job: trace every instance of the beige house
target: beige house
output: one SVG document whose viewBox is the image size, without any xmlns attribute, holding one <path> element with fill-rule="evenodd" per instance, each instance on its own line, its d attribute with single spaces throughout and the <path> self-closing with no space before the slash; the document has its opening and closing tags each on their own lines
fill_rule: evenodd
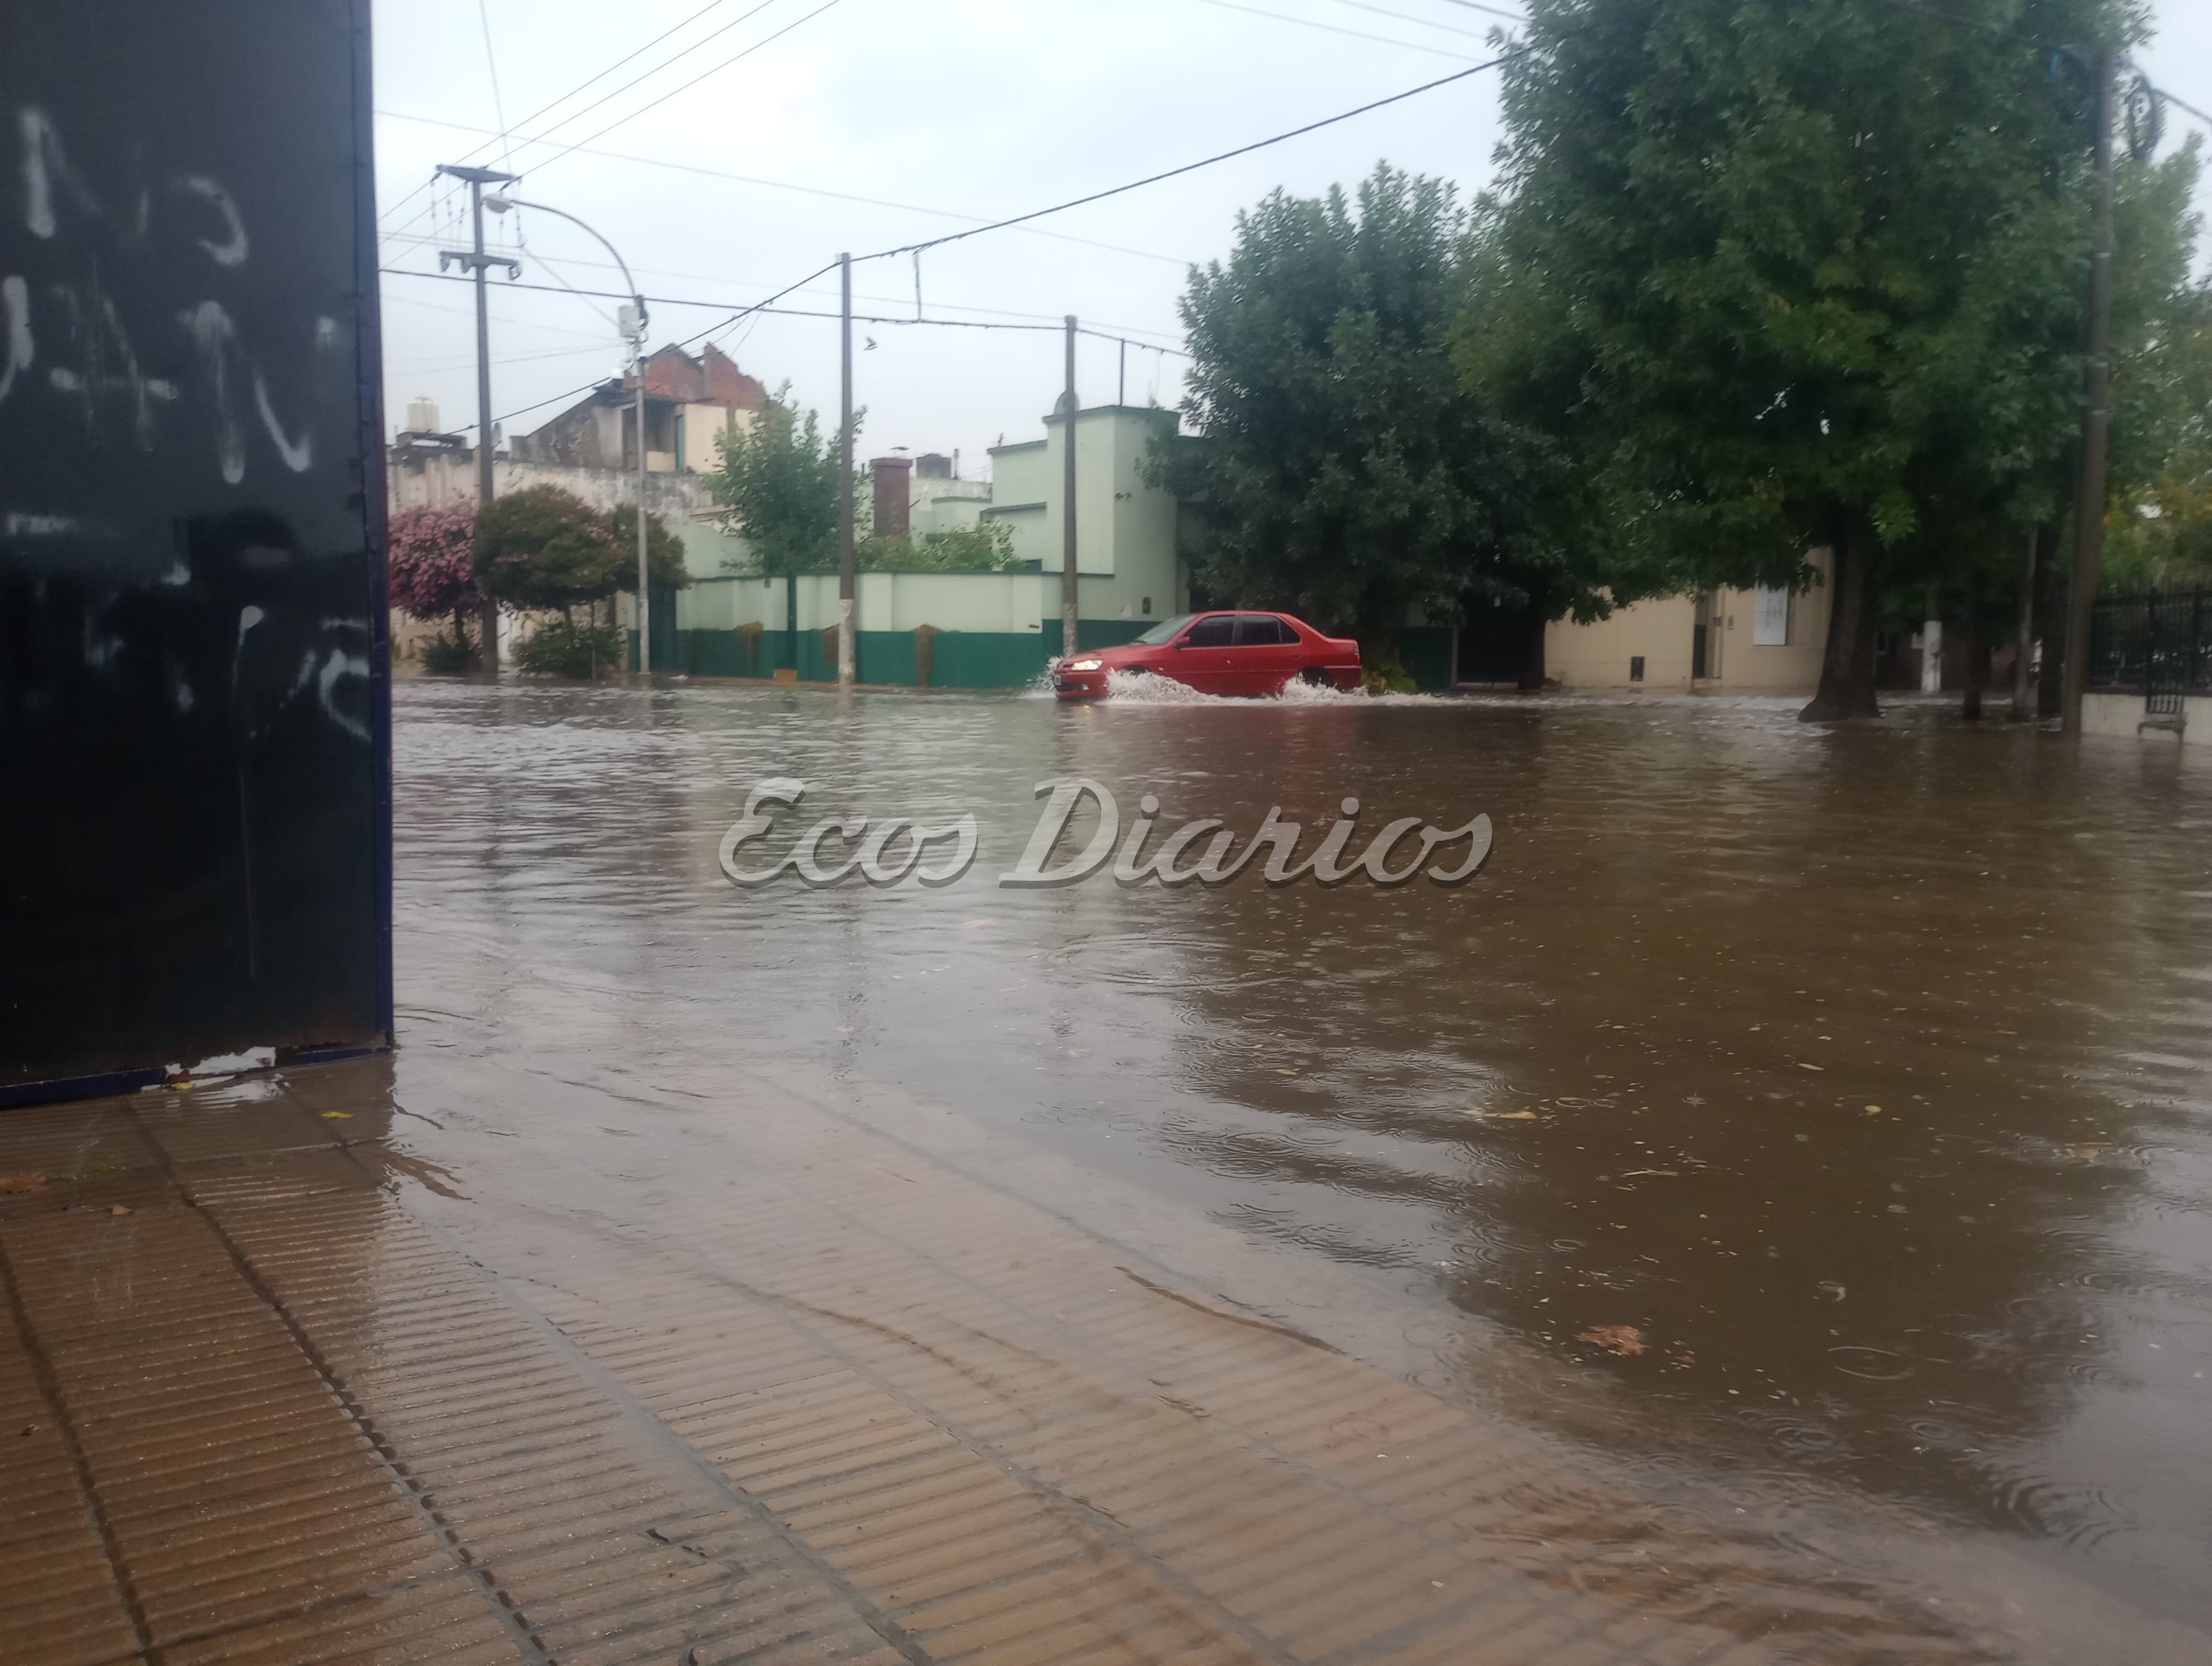
<svg viewBox="0 0 2212 1666">
<path fill-rule="evenodd" d="M 1811 692 L 1818 684 L 1828 623 L 1827 551 L 1823 548 L 1808 557 L 1820 577 L 1806 591 L 1721 588 L 1692 596 L 1655 599 L 1618 609 L 1608 618 L 1584 625 L 1560 620 L 1547 626 L 1545 648 L 1547 678 L 1567 689 L 1632 689 L 1792 693 Z"/>
</svg>

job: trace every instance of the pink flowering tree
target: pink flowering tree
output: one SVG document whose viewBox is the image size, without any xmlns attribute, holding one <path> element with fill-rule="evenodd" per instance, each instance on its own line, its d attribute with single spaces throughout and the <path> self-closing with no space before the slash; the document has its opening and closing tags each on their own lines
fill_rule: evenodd
<svg viewBox="0 0 2212 1666">
<path fill-rule="evenodd" d="M 387 539 L 387 587 L 390 601 L 411 617 L 428 623 L 452 619 L 456 651 L 465 654 L 470 648 L 465 619 L 482 607 L 485 599 L 476 585 L 472 565 L 475 516 L 473 506 L 413 508 L 390 516 Z"/>
</svg>

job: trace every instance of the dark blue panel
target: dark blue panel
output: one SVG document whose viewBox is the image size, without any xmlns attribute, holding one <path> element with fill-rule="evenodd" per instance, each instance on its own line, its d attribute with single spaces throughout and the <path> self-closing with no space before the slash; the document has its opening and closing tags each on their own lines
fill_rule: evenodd
<svg viewBox="0 0 2212 1666">
<path fill-rule="evenodd" d="M 388 733 L 366 0 L 6 0 L 0 9 L 0 1088 L 246 1050 L 381 1044 L 390 1034 Z"/>
</svg>

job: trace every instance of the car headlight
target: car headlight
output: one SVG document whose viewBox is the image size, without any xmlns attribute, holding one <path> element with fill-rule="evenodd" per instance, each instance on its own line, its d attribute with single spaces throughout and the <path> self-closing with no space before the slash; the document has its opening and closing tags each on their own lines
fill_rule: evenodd
<svg viewBox="0 0 2212 1666">
<path fill-rule="evenodd" d="M 1103 668 L 1103 661 L 1097 658 L 1086 658 L 1073 660 L 1066 669 L 1075 672 L 1094 672 Z"/>
</svg>

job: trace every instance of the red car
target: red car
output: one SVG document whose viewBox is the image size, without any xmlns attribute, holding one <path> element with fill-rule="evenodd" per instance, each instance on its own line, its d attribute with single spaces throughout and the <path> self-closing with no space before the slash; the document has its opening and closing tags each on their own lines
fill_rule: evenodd
<svg viewBox="0 0 2212 1666">
<path fill-rule="evenodd" d="M 1154 626 L 1128 643 L 1056 660 L 1052 667 L 1054 689 L 1061 699 L 1092 698 L 1106 695 L 1110 672 L 1149 673 L 1168 678 L 1200 692 L 1219 695 L 1274 696 L 1294 681 L 1346 690 L 1358 687 L 1362 675 L 1358 642 L 1326 636 L 1299 620 L 1279 613 L 1220 610 L 1185 615 Z"/>
</svg>

